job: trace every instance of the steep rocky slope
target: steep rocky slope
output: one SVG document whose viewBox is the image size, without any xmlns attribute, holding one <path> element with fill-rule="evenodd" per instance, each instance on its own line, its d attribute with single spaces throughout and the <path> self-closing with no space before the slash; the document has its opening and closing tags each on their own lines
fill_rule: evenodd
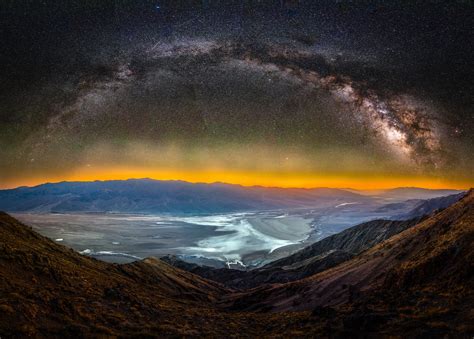
<svg viewBox="0 0 474 339">
<path fill-rule="evenodd" d="M 109 329 L 120 325 L 122 332 L 135 331 L 147 319 L 161 319 L 155 326 L 165 332 L 173 326 L 175 314 L 186 311 L 193 315 L 193 309 L 204 305 L 210 307 L 215 300 L 228 290 L 215 283 L 206 281 L 195 275 L 172 267 L 157 259 L 150 259 L 126 265 L 118 265 L 110 264 L 83 256 L 36 233 L 6 214 L 0 214 L 0 307 L 2 315 L 0 319 L 0 335 L 10 336 L 14 333 L 28 335 L 39 332 L 45 335 L 51 335 L 59 332 L 74 335 L 81 333 L 95 333 L 112 334 Z"/>
<path fill-rule="evenodd" d="M 420 334 L 443 335 L 457 333 L 474 333 L 474 315 L 471 310 L 474 303 L 474 194 L 472 189 L 463 199 L 441 212 L 373 247 L 355 258 L 323 272 L 295 282 L 259 288 L 237 295 L 233 295 L 228 301 L 230 306 L 236 309 L 278 311 L 313 310 L 316 314 L 328 312 L 327 308 L 347 309 L 351 310 L 345 319 L 347 329 L 354 325 L 359 329 L 374 330 L 383 333 L 410 331 Z"/>
<path fill-rule="evenodd" d="M 332 251 L 338 250 L 346 252 L 352 255 L 356 255 L 369 248 L 415 225 L 425 218 L 417 217 L 413 219 L 400 221 L 396 220 L 374 220 L 357 225 L 347 229 L 342 232 L 333 235 L 303 249 L 294 254 L 271 263 L 266 266 L 267 268 L 274 267 L 280 267 L 296 265 L 314 257 L 319 256 Z"/>
</svg>

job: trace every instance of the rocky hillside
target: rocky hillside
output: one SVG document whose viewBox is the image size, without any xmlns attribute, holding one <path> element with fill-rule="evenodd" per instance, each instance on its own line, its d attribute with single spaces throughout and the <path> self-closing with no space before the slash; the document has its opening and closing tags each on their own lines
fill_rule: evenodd
<svg viewBox="0 0 474 339">
<path fill-rule="evenodd" d="M 98 333 L 113 334 L 110 328 L 120 327 L 121 333 L 136 332 L 146 319 L 161 319 L 153 326 L 165 332 L 174 327 L 175 314 L 185 311 L 192 315 L 194 308 L 211 305 L 227 290 L 221 286 L 192 274 L 172 267 L 157 259 L 147 259 L 143 261 L 125 265 L 110 264 L 83 256 L 36 233 L 6 214 L 0 214 L 0 307 L 2 315 L 0 319 L 0 335 L 10 338 L 13 334 L 30 335 L 41 333 L 46 336 L 62 333 L 70 335 Z M 171 333 L 183 330 L 176 327 Z"/>
<path fill-rule="evenodd" d="M 273 262 L 267 265 L 266 268 L 275 267 L 283 267 L 287 266 L 298 265 L 311 258 L 325 254 L 334 251 L 343 251 L 352 255 L 356 255 L 369 248 L 415 225 L 421 221 L 424 217 L 417 217 L 413 219 L 401 221 L 385 220 L 375 220 L 363 223 L 352 227 L 324 239 L 299 251 L 292 255 Z"/>
<path fill-rule="evenodd" d="M 245 293 L 234 295 L 228 304 L 237 309 L 275 311 L 316 310 L 316 313 L 328 307 L 340 308 L 350 304 L 365 315 L 354 318 L 354 327 L 363 328 L 366 321 L 368 326 L 375 326 L 372 320 L 377 319 L 381 331 L 393 331 L 397 328 L 412 326 L 413 331 L 426 331 L 434 334 L 438 333 L 473 332 L 474 316 L 472 310 L 474 299 L 474 191 L 471 190 L 463 199 L 441 212 L 371 248 L 360 255 L 333 268 L 295 282 L 258 288 Z M 366 313 L 372 313 L 372 319 Z"/>
</svg>

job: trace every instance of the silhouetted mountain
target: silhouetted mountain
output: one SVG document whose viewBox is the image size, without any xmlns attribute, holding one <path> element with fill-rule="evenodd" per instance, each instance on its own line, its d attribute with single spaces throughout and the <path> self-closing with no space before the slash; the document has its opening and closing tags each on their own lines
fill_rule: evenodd
<svg viewBox="0 0 474 339">
<path fill-rule="evenodd" d="M 214 213 L 247 210 L 261 210 L 294 207 L 308 207 L 330 205 L 350 201 L 357 202 L 368 201 L 372 199 L 343 190 L 326 188 L 306 189 L 290 189 L 255 187 L 246 187 L 235 185 L 217 183 L 213 184 L 195 184 L 179 181 L 160 181 L 148 179 L 131 179 L 122 181 L 66 182 L 39 185 L 35 187 L 23 187 L 7 190 L 0 190 L 0 209 L 13 212 L 103 212 L 148 213 L 170 212 L 177 213 Z"/>
</svg>

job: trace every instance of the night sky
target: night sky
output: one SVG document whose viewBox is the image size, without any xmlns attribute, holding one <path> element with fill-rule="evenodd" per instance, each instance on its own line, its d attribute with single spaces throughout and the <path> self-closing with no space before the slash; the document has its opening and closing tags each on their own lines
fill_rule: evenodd
<svg viewBox="0 0 474 339">
<path fill-rule="evenodd" d="M 343 1 L 95 1 L 9 0 L 0 3 L 1 66 L 0 81 L 0 188 L 67 180 L 121 179 L 146 177 L 204 182 L 220 181 L 248 185 L 315 187 L 319 186 L 369 188 L 409 186 L 466 188 L 474 185 L 473 20 L 473 1 L 372 1 L 351 2 Z"/>
</svg>

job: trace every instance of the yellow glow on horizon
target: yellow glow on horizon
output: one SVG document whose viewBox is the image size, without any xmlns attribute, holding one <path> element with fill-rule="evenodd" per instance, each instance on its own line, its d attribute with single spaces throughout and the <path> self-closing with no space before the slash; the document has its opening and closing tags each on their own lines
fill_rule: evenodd
<svg viewBox="0 0 474 339">
<path fill-rule="evenodd" d="M 363 175 L 300 173 L 238 171 L 218 170 L 179 170 L 168 169 L 154 170 L 128 167 L 96 168 L 87 167 L 75 170 L 69 175 L 58 177 L 51 177 L 33 178 L 8 182 L 0 188 L 12 188 L 20 186 L 33 186 L 48 182 L 73 181 L 116 180 L 124 180 L 132 178 L 149 178 L 157 180 L 180 180 L 195 183 L 209 183 L 220 182 L 245 186 L 256 186 L 290 188 L 313 188 L 318 187 L 349 188 L 365 190 L 388 189 L 398 187 L 420 187 L 434 189 L 448 188 L 453 189 L 467 189 L 474 186 L 472 182 L 464 181 L 452 181 L 439 178 L 425 177 L 418 177 L 375 175 L 371 174 Z"/>
</svg>

